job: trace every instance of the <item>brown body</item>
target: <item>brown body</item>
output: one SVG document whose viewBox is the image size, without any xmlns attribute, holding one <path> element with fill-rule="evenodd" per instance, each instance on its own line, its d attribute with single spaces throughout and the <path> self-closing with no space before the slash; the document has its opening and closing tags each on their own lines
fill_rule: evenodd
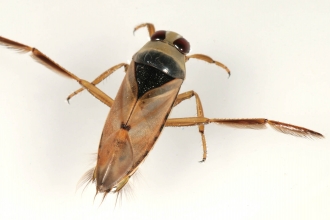
<svg viewBox="0 0 330 220">
<path fill-rule="evenodd" d="M 183 81 L 182 79 L 175 79 L 163 86 L 149 91 L 138 99 L 137 94 L 138 86 L 135 77 L 135 62 L 132 61 L 129 67 L 104 126 L 98 154 L 97 169 L 95 169 L 95 175 L 100 191 L 106 190 L 113 187 L 128 174 L 129 176 L 133 174 L 138 165 L 142 162 L 154 145 L 160 133 L 163 128 L 181 85 Z M 104 183 L 107 187 L 103 188 Z"/>
<path fill-rule="evenodd" d="M 229 69 L 224 65 L 203 54 L 186 55 L 190 48 L 189 42 L 176 33 L 169 31 L 155 31 L 154 26 L 147 22 L 136 27 L 134 30 L 147 26 L 151 40 L 134 55 L 130 64 L 121 63 L 112 67 L 103 73 L 91 83 L 79 78 L 53 61 L 37 49 L 5 38 L 0 37 L 0 44 L 13 48 L 22 52 L 32 52 L 32 57 L 42 64 L 61 74 L 76 80 L 83 87 L 69 96 L 68 100 L 86 88 L 91 94 L 111 108 L 101 136 L 96 167 L 86 173 L 82 181 L 96 182 L 96 191 L 104 193 L 104 197 L 109 192 L 118 192 L 123 188 L 153 147 L 164 126 L 197 126 L 202 139 L 203 151 L 203 157 L 202 162 L 206 160 L 207 151 L 204 133 L 204 125 L 213 123 L 241 128 L 263 129 L 268 124 L 277 130 L 284 133 L 302 137 L 323 137 L 322 134 L 303 127 L 262 118 L 246 119 L 223 119 L 219 118 L 211 119 L 204 117 L 201 100 L 196 92 L 190 91 L 178 94 L 185 77 L 185 63 L 191 58 L 199 59 L 223 68 L 230 74 Z M 125 68 L 126 74 L 115 99 L 111 98 L 96 87 L 96 85 L 121 67 Z M 173 107 L 194 96 L 196 100 L 197 117 L 168 119 L 169 114 Z"/>
</svg>

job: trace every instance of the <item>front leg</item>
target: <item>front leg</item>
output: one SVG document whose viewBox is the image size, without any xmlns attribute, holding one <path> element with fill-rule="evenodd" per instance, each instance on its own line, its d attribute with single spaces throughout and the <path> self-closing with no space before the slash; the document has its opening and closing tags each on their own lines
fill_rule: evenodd
<svg viewBox="0 0 330 220">
<path fill-rule="evenodd" d="M 202 54 L 195 54 L 187 56 L 186 57 L 186 62 L 191 58 L 193 58 L 201 60 L 207 62 L 211 64 L 214 64 L 226 70 L 228 74 L 228 76 L 230 76 L 230 72 L 229 68 L 220 62 L 212 59 L 212 58 L 206 55 Z"/>
</svg>

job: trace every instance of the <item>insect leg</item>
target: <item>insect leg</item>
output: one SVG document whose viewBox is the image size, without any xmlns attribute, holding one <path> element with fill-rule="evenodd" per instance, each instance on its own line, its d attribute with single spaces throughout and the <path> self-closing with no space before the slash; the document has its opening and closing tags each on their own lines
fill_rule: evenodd
<svg viewBox="0 0 330 220">
<path fill-rule="evenodd" d="M 119 64 L 114 66 L 110 68 L 104 72 L 93 81 L 90 83 L 95 86 L 96 85 L 102 81 L 106 78 L 108 77 L 113 73 L 120 68 L 124 66 L 125 72 L 126 72 L 129 65 L 125 63 L 121 63 Z M 75 91 L 67 97 L 67 98 L 68 103 L 70 99 L 74 96 L 83 91 L 86 88 L 81 88 Z"/>
<path fill-rule="evenodd" d="M 214 60 L 210 57 L 202 54 L 194 54 L 192 55 L 186 56 L 186 62 L 191 58 L 193 58 L 205 61 L 212 64 L 213 63 L 218 66 L 226 70 L 229 76 L 230 76 L 230 71 L 227 66 L 226 66 L 220 62 Z"/>
<path fill-rule="evenodd" d="M 178 95 L 177 98 L 174 103 L 173 107 L 179 104 L 183 101 L 189 99 L 193 96 L 195 96 L 196 104 L 197 116 L 203 118 L 204 118 L 204 115 L 202 106 L 201 101 L 198 94 L 192 90 Z M 203 149 L 203 159 L 199 162 L 204 162 L 206 159 L 207 154 L 207 150 L 206 141 L 204 133 L 204 124 L 200 124 L 198 125 L 199 131 L 200 135 L 201 134 Z M 167 126 L 167 125 L 168 124 L 164 125 Z M 169 120 L 171 120 L 170 118 Z"/>
<path fill-rule="evenodd" d="M 95 97 L 110 107 L 111 107 L 113 103 L 113 99 L 112 99 L 92 84 L 82 79 L 81 79 L 58 64 L 56 63 L 40 51 L 38 49 L 16 42 L 3 37 L 0 37 L 0 45 L 2 45 L 6 46 L 10 49 L 13 49 L 18 51 L 19 52 L 26 53 L 31 52 L 31 57 L 41 64 L 62 75 L 70 78 L 75 80 L 81 85 L 85 88 Z"/>
<path fill-rule="evenodd" d="M 280 132 L 291 135 L 301 137 L 306 137 L 313 138 L 311 137 L 320 138 L 325 137 L 321 134 L 312 130 L 302 127 L 294 125 L 267 119 L 263 118 L 247 119 L 211 119 L 203 117 L 191 117 L 189 118 L 182 118 L 168 119 L 165 125 L 168 126 L 178 127 L 185 126 L 193 126 L 203 124 L 216 123 L 216 124 L 229 126 L 237 128 L 260 129 L 266 128 L 266 124 L 270 125 L 271 127 Z"/>
<path fill-rule="evenodd" d="M 196 100 L 198 96 L 198 100 L 199 98 L 199 97 L 197 93 L 196 93 L 193 90 L 189 91 L 188 91 L 178 95 L 174 103 L 173 107 L 177 106 L 179 104 L 183 101 L 189 99 L 193 96 L 195 96 Z M 195 101 L 197 102 L 197 100 Z M 195 104 L 197 105 L 197 103 Z"/>
<path fill-rule="evenodd" d="M 133 35 L 135 32 L 135 31 L 143 27 L 147 26 L 150 38 L 155 32 L 155 28 L 153 24 L 149 23 L 144 23 L 142 24 L 141 24 L 135 27 L 133 31 Z"/>
</svg>

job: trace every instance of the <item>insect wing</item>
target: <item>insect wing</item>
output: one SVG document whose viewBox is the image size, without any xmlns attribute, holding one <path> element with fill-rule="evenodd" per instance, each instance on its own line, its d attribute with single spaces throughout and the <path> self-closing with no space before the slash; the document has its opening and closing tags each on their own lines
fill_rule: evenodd
<svg viewBox="0 0 330 220">
<path fill-rule="evenodd" d="M 154 145 L 163 128 L 167 118 L 172 108 L 172 106 L 176 98 L 178 92 L 183 81 L 182 79 L 175 79 L 162 86 L 149 91 L 142 96 L 138 101 L 132 113 L 129 123 L 131 127 L 129 134 L 133 149 L 134 159 L 134 163 L 133 168 L 139 165 L 147 155 Z"/>
<path fill-rule="evenodd" d="M 99 158 L 96 173 L 97 180 L 98 190 L 102 191 L 106 191 L 114 187 L 121 180 L 127 176 L 127 172 L 131 169 L 133 162 L 133 154 L 132 149 L 127 130 L 121 129 L 116 132 L 110 135 L 102 136 L 103 142 L 108 144 L 99 149 L 99 155 L 103 156 Z"/>
<path fill-rule="evenodd" d="M 135 62 L 132 61 L 125 76 L 105 124 L 100 143 L 97 166 L 95 172 L 99 191 L 105 191 L 112 188 L 124 178 L 133 173 L 152 148 L 160 133 L 170 112 L 183 80 L 181 79 L 175 79 L 161 86 L 148 91 L 138 99 L 137 97 L 138 91 L 138 85 L 135 76 Z"/>
</svg>

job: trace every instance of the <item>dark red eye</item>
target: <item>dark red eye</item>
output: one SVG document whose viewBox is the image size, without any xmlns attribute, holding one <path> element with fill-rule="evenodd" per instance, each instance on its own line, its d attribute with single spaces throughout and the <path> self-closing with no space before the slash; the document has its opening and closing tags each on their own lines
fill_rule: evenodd
<svg viewBox="0 0 330 220">
<path fill-rule="evenodd" d="M 179 38 L 173 42 L 174 46 L 182 53 L 186 54 L 189 53 L 190 49 L 190 45 L 188 41 L 186 39 L 182 38 Z"/>
<path fill-rule="evenodd" d="M 158 31 L 156 31 L 151 37 L 151 41 L 160 41 L 165 39 L 166 35 L 166 31 L 162 30 Z"/>
</svg>

